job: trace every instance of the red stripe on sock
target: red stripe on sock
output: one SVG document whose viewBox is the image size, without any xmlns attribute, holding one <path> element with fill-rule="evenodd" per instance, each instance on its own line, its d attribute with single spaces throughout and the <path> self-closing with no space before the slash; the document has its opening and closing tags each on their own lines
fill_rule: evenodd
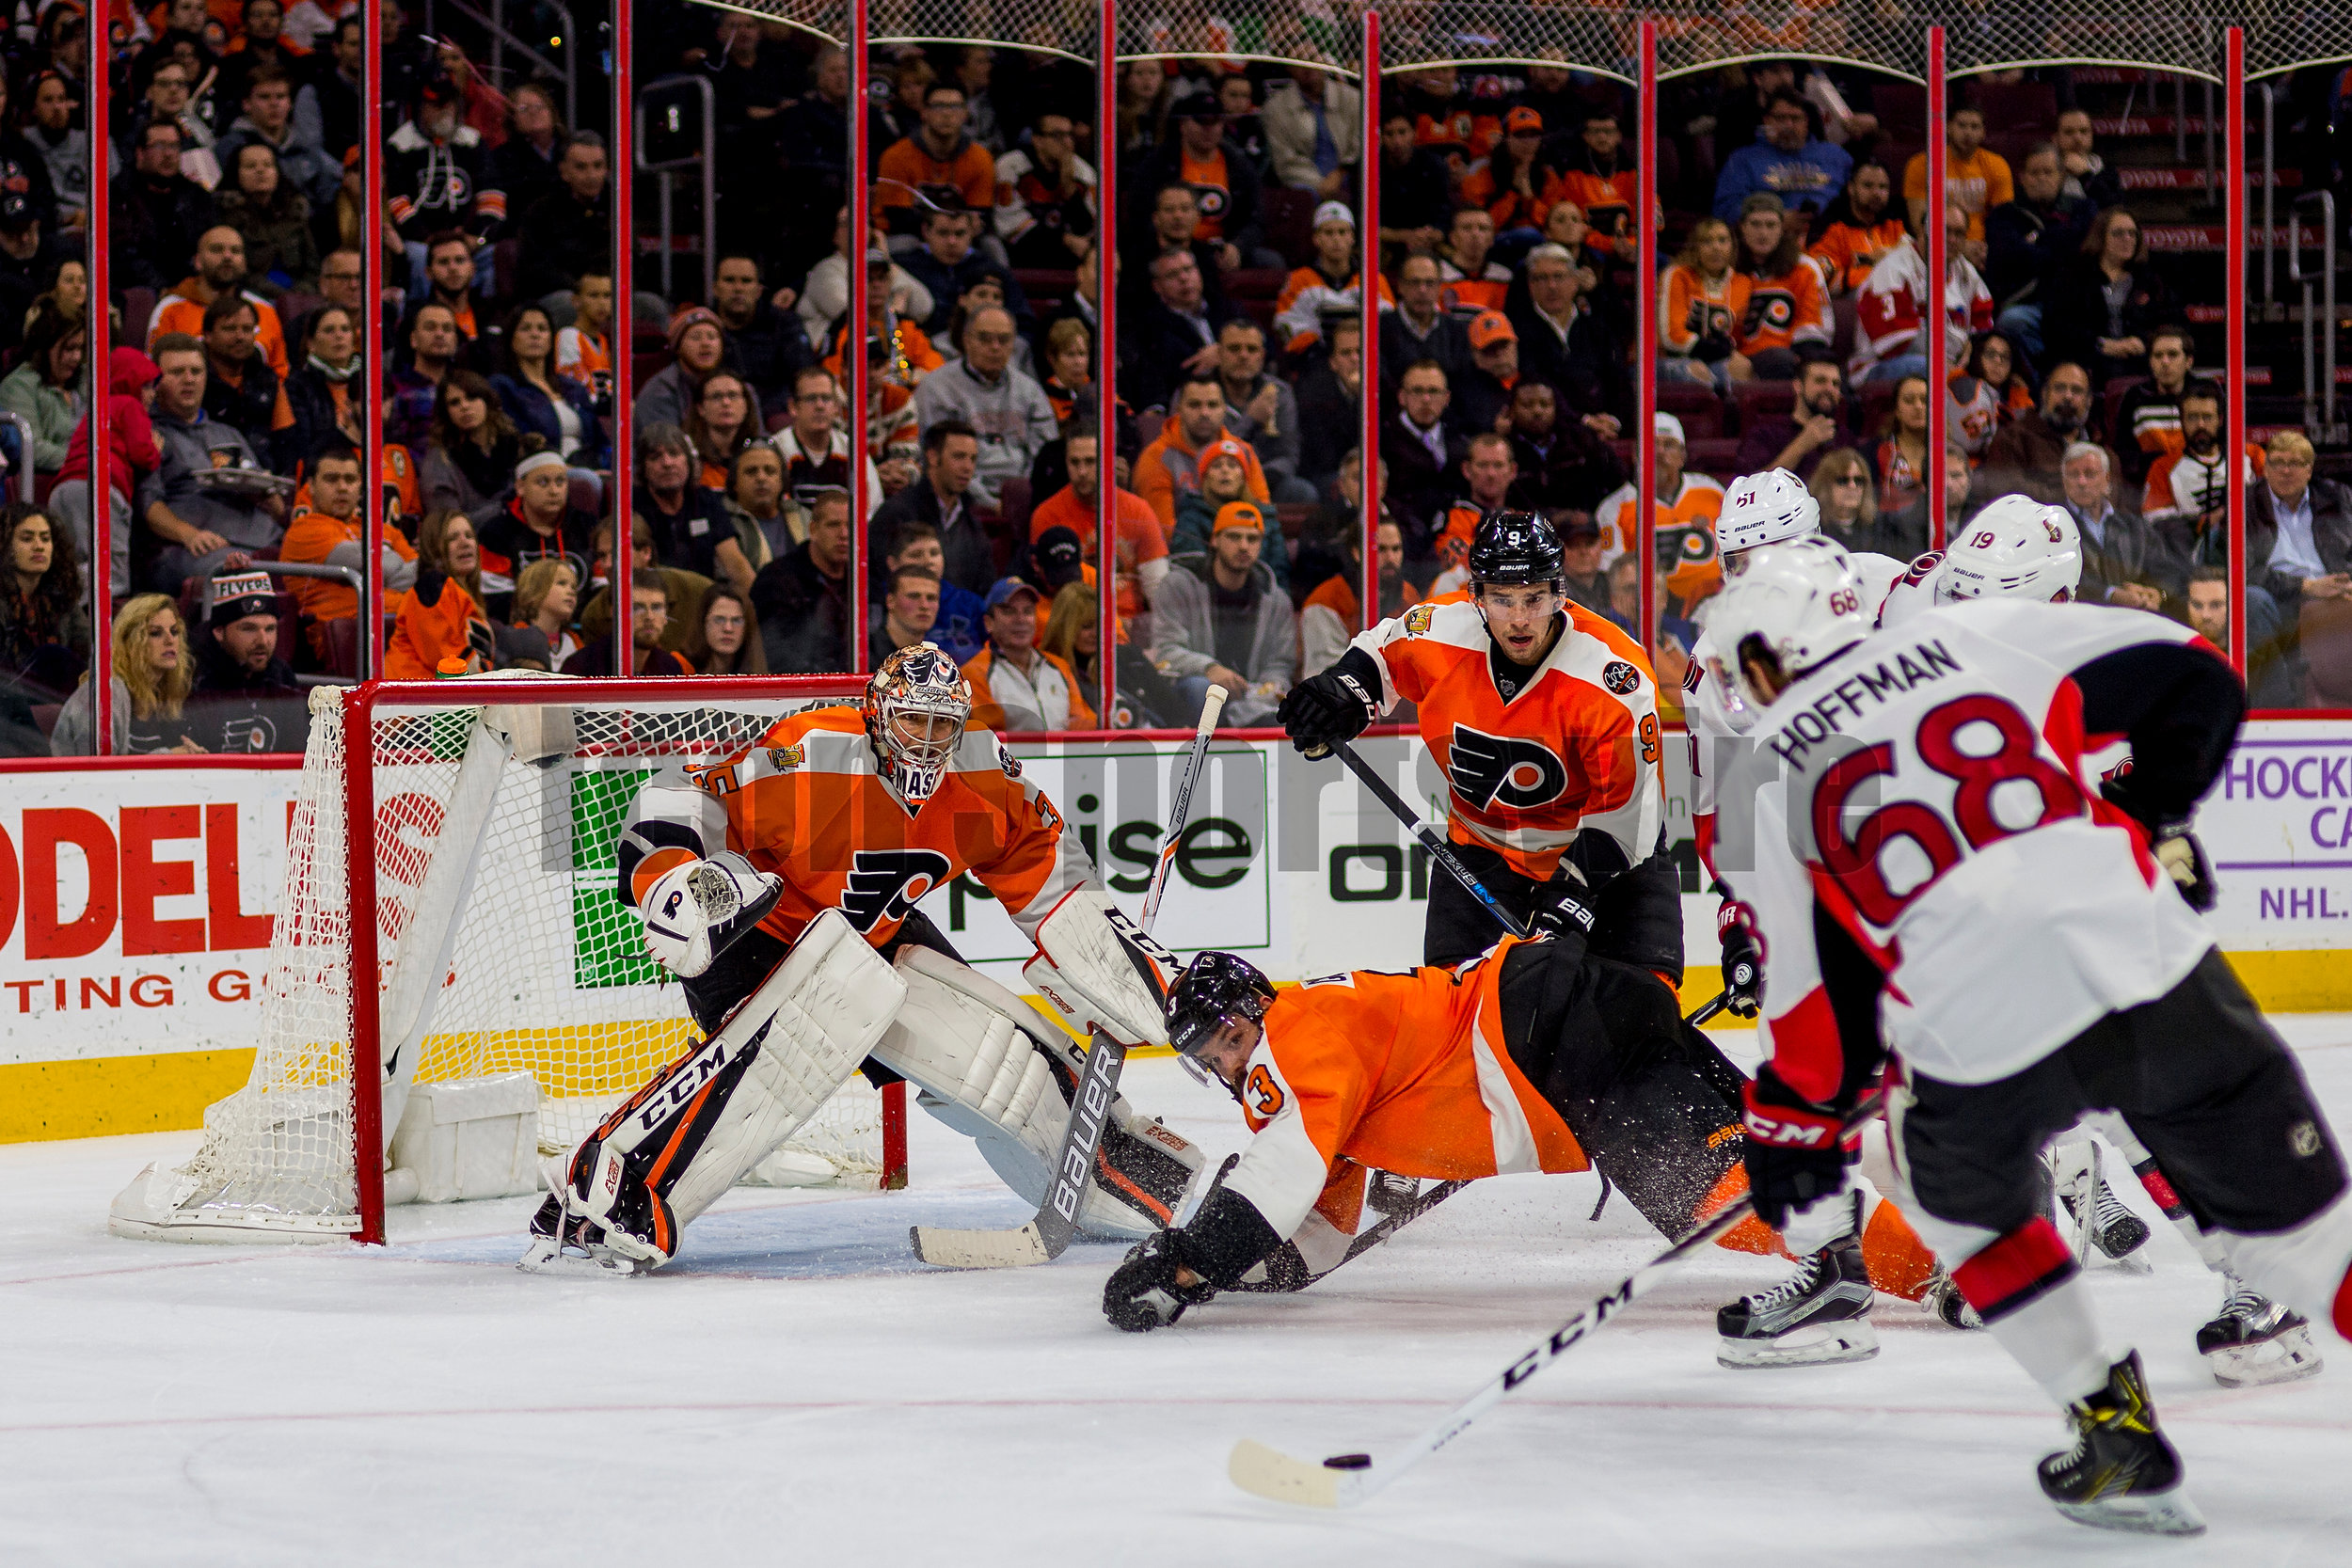
<svg viewBox="0 0 2352 1568">
<path fill-rule="evenodd" d="M 2158 1204 L 2168 1218 L 2175 1218 L 2185 1212 L 2185 1207 L 2169 1180 L 2152 1162 L 2143 1168 L 2135 1168 L 2144 1188 Z"/>
<path fill-rule="evenodd" d="M 2347 1339 L 2352 1339 L 2352 1269 L 2348 1269 L 2332 1304 L 2332 1316 L 2337 1332 Z"/>
<path fill-rule="evenodd" d="M 1964 1298 L 1988 1321 L 2014 1307 L 2072 1269 L 2074 1261 L 2070 1250 L 2047 1217 L 2037 1217 L 1991 1243 L 1951 1272 L 1954 1282 Z"/>
</svg>

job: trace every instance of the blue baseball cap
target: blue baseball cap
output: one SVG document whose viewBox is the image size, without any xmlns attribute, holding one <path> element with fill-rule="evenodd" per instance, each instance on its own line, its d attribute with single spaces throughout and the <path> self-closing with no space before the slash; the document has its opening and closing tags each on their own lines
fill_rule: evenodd
<svg viewBox="0 0 2352 1568">
<path fill-rule="evenodd" d="M 999 579 L 992 586 L 984 600 L 984 611 L 992 611 L 1007 603 L 1017 594 L 1027 594 L 1034 602 L 1041 598 L 1039 589 L 1018 577 L 1007 577 Z"/>
</svg>

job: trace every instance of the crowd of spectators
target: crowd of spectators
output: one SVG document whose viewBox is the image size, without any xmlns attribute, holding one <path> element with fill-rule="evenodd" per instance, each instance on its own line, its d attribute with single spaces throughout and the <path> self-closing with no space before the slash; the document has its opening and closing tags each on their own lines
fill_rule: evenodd
<svg viewBox="0 0 2352 1568">
<path fill-rule="evenodd" d="M 1654 652 L 1675 668 L 1721 581 L 1711 526 L 1728 478 L 1777 465 L 1811 485 L 1834 538 L 1905 557 L 1931 543 L 1928 484 L 1942 483 L 1949 529 L 2012 491 L 2069 507 L 2086 541 L 2085 598 L 2249 632 L 2258 702 L 2293 706 L 2325 695 L 2305 632 L 2352 619 L 2352 500 L 2293 429 L 2225 453 L 2222 392 L 2200 368 L 2195 328 L 2061 71 L 2053 124 L 2020 135 L 1957 91 L 1940 194 L 1897 102 L 1862 72 L 1770 60 L 1675 83 L 1661 107 L 1658 274 L 1636 276 L 1632 98 L 1613 81 L 1547 67 L 1413 71 L 1379 80 L 1371 149 L 1358 86 L 1331 71 L 1203 55 L 1122 65 L 1115 124 L 1097 127 L 1091 71 L 1058 56 L 964 44 L 876 49 L 866 126 L 872 231 L 849 234 L 845 56 L 784 25 L 691 5 L 640 17 L 640 79 L 700 72 L 717 104 L 717 253 L 680 273 L 677 297 L 614 295 L 612 173 L 604 136 L 564 123 L 558 84 L 484 71 L 395 0 L 385 3 L 382 291 L 363 292 L 359 10 L 311 0 L 174 0 L 118 22 L 111 122 L 114 346 L 106 367 L 118 743 L 139 749 L 254 743 L 184 718 L 197 685 L 352 678 L 372 638 L 393 676 L 517 666 L 597 674 L 615 668 L 614 573 L 629 571 L 629 666 L 643 673 L 831 672 L 927 640 L 965 664 L 992 722 L 1022 729 L 1190 723 L 1212 680 L 1232 690 L 1226 723 L 1258 723 L 1361 622 L 1365 397 L 1375 399 L 1380 612 L 1460 588 L 1477 515 L 1499 505 L 1546 512 L 1568 544 L 1572 597 L 1634 630 L 1641 593 L 1632 473 L 1637 293 L 1658 300 Z M 88 573 L 96 466 L 88 450 L 87 158 L 77 13 L 56 5 L 6 77 L 0 148 L 0 457 L 39 476 L 41 506 L 14 518 L 0 592 L 0 736 L 87 745 Z M 866 408 L 845 398 L 850 267 L 866 269 Z M 2248 562 L 2228 572 L 2228 464 L 2249 475 Z M 369 375 L 383 396 L 384 469 L 360 472 Z M 613 494 L 617 398 L 631 400 L 630 494 Z M 1382 189 L 1378 232 L 1359 230 L 1359 169 L 1374 157 Z M 1938 312 L 1921 230 L 1932 220 L 1948 242 Z M 359 627 L 365 574 L 382 578 L 386 626 Z M 363 559 L 372 494 L 392 520 L 377 560 Z M 1096 380 L 1115 355 L 1116 422 L 1100 426 Z M 1104 287 L 1118 290 L 1117 342 L 1100 342 Z M 1098 570 L 1114 573 L 1115 623 L 1099 625 Z M 1119 211 L 1099 204 L 1103 159 L 1116 162 Z M 1106 484 L 1117 559 L 1097 560 Z M 1930 451 L 1928 410 L 1941 396 L 1947 444 Z M 373 309 L 386 362 L 360 362 Z"/>
</svg>

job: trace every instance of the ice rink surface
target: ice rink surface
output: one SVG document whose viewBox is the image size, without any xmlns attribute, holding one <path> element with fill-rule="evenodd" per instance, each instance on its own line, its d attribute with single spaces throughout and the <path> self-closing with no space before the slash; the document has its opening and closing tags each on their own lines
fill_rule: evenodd
<svg viewBox="0 0 2352 1568">
<path fill-rule="evenodd" d="M 1226 1451 L 1245 1434 L 1302 1455 L 1391 1448 L 1432 1420 L 1661 1243 L 1620 1198 L 1594 1223 L 1595 1177 L 1506 1178 L 1481 1185 L 1302 1296 L 1229 1296 L 1149 1337 L 1108 1329 L 1099 1293 L 1119 1249 L 1083 1244 L 1040 1270 L 961 1275 L 923 1270 L 906 1250 L 909 1223 L 1015 1224 L 1025 1213 L 961 1139 L 915 1116 L 913 1189 L 887 1196 L 738 1191 L 691 1230 L 678 1261 L 645 1280 L 551 1280 L 513 1271 L 530 1200 L 393 1210 L 389 1248 L 216 1249 L 123 1242 L 104 1233 L 106 1203 L 147 1160 L 184 1158 L 196 1133 L 1 1147 L 0 1564 L 559 1563 L 1166 1564 L 2352 1564 L 2352 1349 L 2320 1331 L 2328 1368 L 2315 1382 L 2233 1392 L 2213 1385 L 2192 1344 L 2220 1289 L 2136 1189 L 2124 1194 L 2154 1225 L 2153 1275 L 2092 1275 L 2111 1342 L 2137 1342 L 2211 1532 L 2191 1542 L 2107 1535 L 2065 1523 L 2039 1497 L 2031 1466 L 2060 1436 L 2054 1412 L 1997 1347 L 1882 1296 L 1879 1357 L 1848 1367 L 1729 1372 L 1712 1360 L 1715 1307 L 1783 1275 L 1783 1263 L 1717 1252 L 1696 1262 L 1421 1469 L 1350 1514 L 1301 1513 L 1241 1495 L 1224 1478 Z M 1243 1141 L 1237 1110 L 1159 1058 L 1130 1066 L 1131 1097 L 1219 1155 Z M 2352 1128 L 2352 1017 L 2280 1020 L 2339 1130 Z"/>
</svg>

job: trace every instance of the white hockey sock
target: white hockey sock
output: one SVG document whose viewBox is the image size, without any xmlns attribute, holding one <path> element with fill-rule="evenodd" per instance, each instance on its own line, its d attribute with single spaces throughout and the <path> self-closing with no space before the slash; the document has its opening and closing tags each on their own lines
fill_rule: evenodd
<svg viewBox="0 0 2352 1568">
<path fill-rule="evenodd" d="M 2079 1275 L 2068 1279 L 2030 1302 L 1987 1323 L 1992 1335 L 2062 1409 L 2106 1386 L 2112 1358 L 2104 1352 L 2090 1301 Z"/>
</svg>

